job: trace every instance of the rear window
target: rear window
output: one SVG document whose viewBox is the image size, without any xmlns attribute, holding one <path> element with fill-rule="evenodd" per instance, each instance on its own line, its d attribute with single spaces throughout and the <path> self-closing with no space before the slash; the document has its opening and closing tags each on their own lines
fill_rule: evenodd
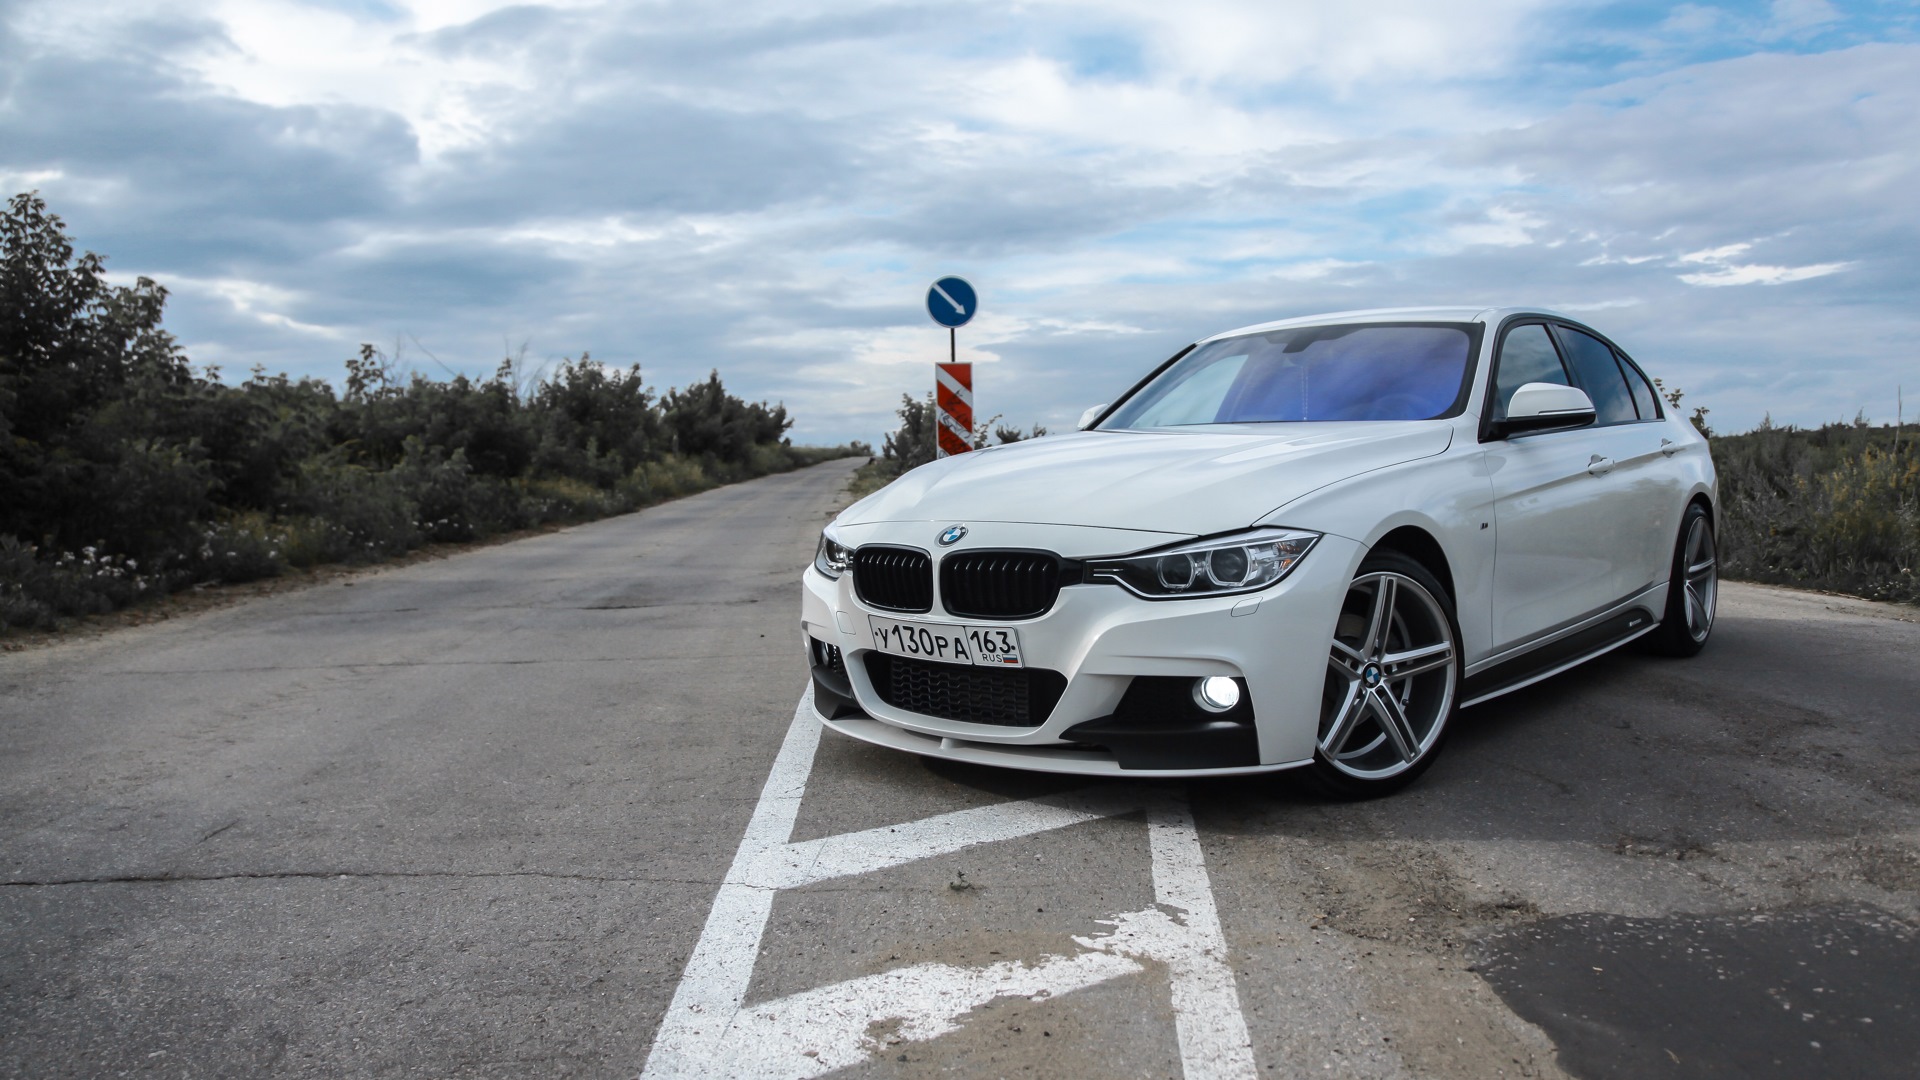
<svg viewBox="0 0 1920 1080">
<path fill-rule="evenodd" d="M 1477 327 L 1463 324 L 1362 324 L 1297 328 L 1225 339 L 1202 345 L 1175 363 L 1119 406 L 1100 428 L 1150 428 L 1226 423 L 1434 419 L 1458 411 L 1477 338 Z"/>
<path fill-rule="evenodd" d="M 1641 420 L 1659 419 L 1661 415 L 1657 397 L 1646 376 L 1624 355 L 1616 351 L 1616 355 L 1630 388 Z"/>
<path fill-rule="evenodd" d="M 1568 358 L 1581 384 L 1593 401 L 1599 423 L 1603 425 L 1634 421 L 1639 418 L 1631 392 L 1612 349 L 1602 341 L 1582 332 L 1561 325 L 1557 329 L 1568 352 Z"/>
</svg>

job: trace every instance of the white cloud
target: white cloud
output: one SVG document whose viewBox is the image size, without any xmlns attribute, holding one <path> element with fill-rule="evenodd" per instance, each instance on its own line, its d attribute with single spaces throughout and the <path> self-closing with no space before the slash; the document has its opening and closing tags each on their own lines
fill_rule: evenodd
<svg viewBox="0 0 1920 1080">
<path fill-rule="evenodd" d="M 1791 267 L 1735 262 L 1753 248 L 1752 243 L 1742 242 L 1680 255 L 1677 262 L 1685 264 L 1708 264 L 1716 269 L 1677 275 L 1681 281 L 1693 286 L 1718 287 L 1755 284 L 1774 285 L 1813 279 L 1845 271 L 1855 266 L 1853 262 L 1833 262 Z"/>
<path fill-rule="evenodd" d="M 61 180 L 65 175 L 64 171 L 59 169 L 47 169 L 15 171 L 0 169 L 0 189 L 9 193 L 33 189 Z"/>
<path fill-rule="evenodd" d="M 1774 285 L 1812 279 L 1838 273 L 1850 268 L 1855 264 L 1848 262 L 1839 262 L 1796 267 L 1786 267 L 1755 264 L 1731 265 L 1717 270 L 1679 275 L 1679 280 L 1694 286 L 1715 287 L 1753 284 Z"/>
<path fill-rule="evenodd" d="M 1790 36 L 1837 21 L 1841 18 L 1840 13 L 1826 0 L 1772 0 L 1768 22 L 1763 37 L 1773 39 Z"/>
<path fill-rule="evenodd" d="M 345 340 L 346 336 L 340 329 L 301 321 L 284 313 L 301 305 L 302 299 L 296 292 L 267 283 L 235 278 L 202 279 L 167 274 L 165 283 L 172 290 L 188 295 L 199 294 L 224 301 L 234 314 L 266 326 L 306 336 L 333 341 Z"/>
<path fill-rule="evenodd" d="M 1555 310 L 1571 314 L 1600 311 L 1616 310 L 1641 306 L 1645 301 L 1639 298 L 1617 298 L 1592 301 L 1585 300 L 1550 303 L 1545 306 Z"/>
<path fill-rule="evenodd" d="M 1724 263 L 1743 254 L 1751 249 L 1751 243 L 1742 242 L 1689 253 L 1678 256 L 1681 263 Z"/>
<path fill-rule="evenodd" d="M 1537 215 L 1505 207 L 1493 207 L 1488 210 L 1481 221 L 1459 224 L 1448 229 L 1446 235 L 1448 243 L 1460 246 L 1486 245 L 1504 247 L 1517 247 L 1529 244 L 1534 240 L 1533 232 L 1546 225 L 1548 220 Z"/>
<path fill-rule="evenodd" d="M 1254 4 L 1228 0 L 1190 0 L 1177 6 L 1149 0 L 1095 0 L 1082 6 L 1096 19 L 1121 14 L 1139 26 L 1161 64 L 1184 77 L 1258 86 L 1302 77 L 1344 90 L 1366 80 L 1431 81 L 1501 70 L 1526 40 L 1526 20 L 1549 5 L 1537 0 L 1463 0 L 1439 5 L 1421 0 L 1384 0 L 1359 7 L 1330 5 L 1312 0 L 1275 0 Z"/>
<path fill-rule="evenodd" d="M 480 17 L 507 3 L 416 3 L 402 23 L 372 21 L 294 0 L 222 0 L 211 8 L 233 47 L 196 52 L 181 58 L 202 79 L 244 100 L 275 106 L 340 102 L 396 112 L 408 122 L 429 161 L 452 149 L 483 144 L 497 132 L 485 100 L 492 96 L 531 91 L 536 75 L 517 64 L 488 58 L 427 56 L 412 41 L 410 34 Z"/>
</svg>

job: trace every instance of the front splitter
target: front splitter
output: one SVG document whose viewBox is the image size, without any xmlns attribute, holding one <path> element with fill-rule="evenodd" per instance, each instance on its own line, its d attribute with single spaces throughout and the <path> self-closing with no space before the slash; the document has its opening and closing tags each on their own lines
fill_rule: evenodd
<svg viewBox="0 0 1920 1080">
<path fill-rule="evenodd" d="M 1038 747 L 989 744 L 923 734 L 899 728 L 865 716 L 845 716 L 838 719 L 820 719 L 826 727 L 861 741 L 928 757 L 1030 771 L 1123 778 L 1179 778 L 1263 774 L 1309 765 L 1311 759 L 1253 766 L 1201 769 L 1123 769 L 1108 752 L 1067 747 Z"/>
</svg>

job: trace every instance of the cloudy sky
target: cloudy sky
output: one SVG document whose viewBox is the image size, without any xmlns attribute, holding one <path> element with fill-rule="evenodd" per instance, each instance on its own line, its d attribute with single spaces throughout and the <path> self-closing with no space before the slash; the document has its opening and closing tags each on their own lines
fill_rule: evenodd
<svg viewBox="0 0 1920 1080">
<path fill-rule="evenodd" d="M 172 289 L 168 323 L 197 363 L 335 377 L 362 341 L 429 372 L 489 373 L 509 351 L 537 364 L 583 352 L 677 386 L 717 368 L 735 392 L 788 404 L 798 442 L 879 438 L 902 391 L 925 392 L 948 343 L 922 307 L 928 281 L 959 273 L 980 290 L 984 313 L 959 335 L 984 414 L 1061 427 L 1192 338 L 1264 319 L 1389 304 L 1540 303 L 1582 315 L 1733 431 L 1758 421 L 1893 420 L 1897 385 L 1920 400 L 1920 10 L 1912 2 L 1681 4 L 1476 0 L 929 3 L 495 3 L 490 0 L 0 0 L 0 190 L 38 189 L 120 279 L 148 274 Z"/>
</svg>

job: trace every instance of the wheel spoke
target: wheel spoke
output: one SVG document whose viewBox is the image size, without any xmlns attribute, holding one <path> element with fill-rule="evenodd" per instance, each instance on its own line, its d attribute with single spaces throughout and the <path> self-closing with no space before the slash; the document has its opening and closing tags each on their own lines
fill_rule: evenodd
<svg viewBox="0 0 1920 1080">
<path fill-rule="evenodd" d="M 1377 581 L 1371 616 L 1365 639 L 1364 652 L 1369 657 L 1379 657 L 1384 653 L 1391 628 L 1392 618 L 1398 586 L 1395 578 L 1383 575 Z"/>
<path fill-rule="evenodd" d="M 1704 599 L 1699 591 L 1690 582 L 1686 588 L 1687 620 L 1690 629 L 1697 630 L 1705 628 L 1710 622 Z"/>
<path fill-rule="evenodd" d="M 1329 665 L 1349 679 L 1357 679 L 1366 662 L 1364 655 L 1359 651 L 1336 639 L 1331 642 L 1332 647 L 1329 659 Z"/>
<path fill-rule="evenodd" d="M 1344 685 L 1351 686 L 1358 685 L 1361 679 L 1361 675 L 1336 653 L 1329 656 L 1328 666 L 1333 675 L 1340 679 Z"/>
<path fill-rule="evenodd" d="M 1334 721 L 1320 744 L 1320 750 L 1330 758 L 1336 758 L 1364 713 L 1366 695 L 1356 680 L 1348 684 Z"/>
<path fill-rule="evenodd" d="M 1415 757 L 1418 744 L 1399 702 L 1390 693 L 1376 692 L 1367 695 L 1367 704 L 1385 732 L 1403 762 L 1411 762 Z"/>
<path fill-rule="evenodd" d="M 1419 675 L 1451 664 L 1453 660 L 1453 650 L 1450 643 L 1443 641 L 1431 645 L 1386 655 L 1381 658 L 1381 665 L 1387 669 L 1387 679 L 1397 681 Z"/>
<path fill-rule="evenodd" d="M 1709 555 L 1703 560 L 1689 566 L 1686 573 L 1689 580 L 1700 580 L 1715 569 L 1715 559 Z"/>
</svg>

